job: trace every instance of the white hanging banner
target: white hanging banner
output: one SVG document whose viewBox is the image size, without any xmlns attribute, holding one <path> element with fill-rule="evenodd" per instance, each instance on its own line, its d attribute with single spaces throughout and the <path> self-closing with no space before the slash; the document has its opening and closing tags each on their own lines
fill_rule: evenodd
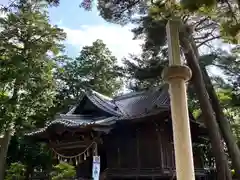
<svg viewBox="0 0 240 180">
<path fill-rule="evenodd" d="M 92 172 L 92 176 L 93 180 L 99 180 L 100 170 L 100 156 L 93 156 L 93 161 Z"/>
</svg>

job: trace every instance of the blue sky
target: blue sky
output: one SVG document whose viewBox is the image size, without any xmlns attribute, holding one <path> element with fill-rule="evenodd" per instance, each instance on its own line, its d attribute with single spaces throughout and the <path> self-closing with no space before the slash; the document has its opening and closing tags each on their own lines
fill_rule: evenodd
<svg viewBox="0 0 240 180">
<path fill-rule="evenodd" d="M 142 51 L 140 46 L 142 42 L 141 40 L 132 40 L 133 36 L 130 30 L 132 26 L 127 26 L 123 27 L 119 25 L 107 23 L 104 19 L 100 17 L 95 4 L 93 7 L 92 11 L 89 12 L 79 7 L 81 0 L 71 0 L 71 4 L 68 0 L 60 0 L 60 6 L 51 8 L 49 10 L 50 19 L 52 24 L 56 24 L 65 30 L 67 34 L 66 47 L 66 51 L 67 55 L 73 57 L 77 56 L 81 48 L 85 45 L 89 45 L 97 39 L 102 39 L 107 46 L 118 59 L 121 64 L 121 59 L 131 53 L 139 54 Z M 229 49 L 229 47 L 219 42 L 215 42 L 216 46 L 220 47 L 225 50 Z M 219 70 L 213 67 L 209 69 L 211 73 L 217 75 L 221 74 Z M 206 53 L 206 48 L 202 48 L 201 50 Z"/>
<path fill-rule="evenodd" d="M 105 20 L 100 17 L 95 5 L 93 10 L 89 12 L 84 10 L 79 7 L 81 0 L 71 0 L 71 4 L 68 0 L 61 0 L 59 6 L 55 7 L 49 8 L 49 14 L 51 23 L 55 24 L 64 29 L 67 34 L 66 47 L 66 52 L 68 55 L 73 57 L 77 55 L 82 47 L 90 44 L 97 39 L 102 39 L 115 56 L 120 60 L 125 56 L 126 56 L 130 53 L 139 53 L 141 50 L 140 46 L 141 42 L 140 40 L 132 41 L 133 35 L 130 30 L 132 27 L 128 26 L 123 27 L 119 25 L 107 23 Z"/>
<path fill-rule="evenodd" d="M 66 51 L 65 53 L 71 57 L 76 57 L 79 53 L 82 47 L 86 45 L 91 45 L 94 40 L 98 39 L 102 39 L 107 46 L 118 59 L 121 64 L 121 59 L 131 53 L 139 54 L 142 51 L 140 46 L 142 42 L 141 40 L 133 40 L 133 35 L 130 30 L 133 27 L 129 26 L 122 26 L 114 24 L 110 24 L 100 17 L 95 4 L 91 12 L 87 11 L 79 7 L 81 0 L 64 0 L 60 0 L 60 5 L 57 7 L 53 7 L 49 8 L 49 12 L 50 20 L 51 24 L 57 25 L 65 31 L 67 35 L 67 38 L 65 42 L 66 47 Z M 1 0 L 0 4 L 7 4 L 8 0 Z M 230 49 L 228 47 L 224 45 L 218 44 L 223 48 Z M 219 71 L 213 70 L 214 74 Z"/>
<path fill-rule="evenodd" d="M 66 51 L 65 53 L 71 57 L 74 57 L 78 55 L 82 47 L 86 45 L 91 45 L 93 41 L 98 39 L 102 39 L 107 46 L 118 59 L 121 63 L 121 59 L 131 53 L 137 54 L 141 52 L 140 46 L 141 42 L 140 40 L 132 40 L 133 36 L 130 30 L 131 28 L 130 26 L 126 26 L 122 27 L 119 25 L 107 23 L 105 20 L 100 17 L 95 5 L 90 13 L 79 7 L 81 0 L 60 0 L 60 5 L 57 7 L 53 7 L 49 8 L 50 24 L 57 25 L 65 31 L 67 35 L 67 38 L 65 42 L 66 47 Z M 0 4 L 7 5 L 11 0 L 0 0 Z"/>
</svg>

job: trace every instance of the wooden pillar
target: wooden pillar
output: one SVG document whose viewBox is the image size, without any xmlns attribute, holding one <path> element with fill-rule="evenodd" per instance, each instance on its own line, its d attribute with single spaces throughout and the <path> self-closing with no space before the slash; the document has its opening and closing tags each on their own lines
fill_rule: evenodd
<svg viewBox="0 0 240 180">
<path fill-rule="evenodd" d="M 117 154 L 118 162 L 118 168 L 121 168 L 121 157 L 120 148 L 118 146 L 117 151 L 118 156 Z"/>
<path fill-rule="evenodd" d="M 139 145 L 140 146 L 139 138 L 139 134 L 140 130 L 138 128 L 136 131 L 136 142 L 137 140 L 136 144 L 137 150 L 136 148 L 137 152 L 137 167 L 139 171 L 141 167 L 141 160 L 140 162 L 141 158 L 140 160 L 140 154 L 139 147 L 140 149 Z"/>
<path fill-rule="evenodd" d="M 163 144 L 161 134 L 161 130 L 158 126 L 157 124 L 157 131 L 156 129 L 158 143 L 159 151 L 160 161 L 160 165 L 161 169 L 164 169 L 163 156 L 164 158 L 163 151 Z"/>
<path fill-rule="evenodd" d="M 186 87 L 185 82 L 190 79 L 191 75 L 191 70 L 186 66 L 184 66 L 180 59 L 179 34 L 179 21 L 175 20 L 170 20 L 167 25 L 166 29 L 167 33 L 168 46 L 169 52 L 169 67 L 163 71 L 163 77 L 169 84 L 169 90 L 171 102 L 171 111 L 173 128 L 174 144 L 175 157 L 176 167 L 176 174 L 178 180 L 194 180 L 195 178 L 194 171 L 193 158 L 191 138 L 188 108 L 187 100 Z"/>
</svg>

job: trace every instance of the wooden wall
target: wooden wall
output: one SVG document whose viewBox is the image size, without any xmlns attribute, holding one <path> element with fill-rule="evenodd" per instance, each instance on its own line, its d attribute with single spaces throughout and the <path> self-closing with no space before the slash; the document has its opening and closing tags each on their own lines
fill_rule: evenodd
<svg viewBox="0 0 240 180">
<path fill-rule="evenodd" d="M 107 166 L 109 168 L 125 168 L 132 169 L 159 168 L 163 169 L 166 168 L 175 168 L 173 140 L 172 136 L 171 127 L 168 123 L 162 120 L 158 121 L 149 120 L 142 123 L 130 124 L 125 124 L 120 125 L 104 138 L 104 145 L 106 150 Z M 195 161 L 195 168 L 201 168 L 201 163 L 200 158 L 196 156 Z"/>
</svg>

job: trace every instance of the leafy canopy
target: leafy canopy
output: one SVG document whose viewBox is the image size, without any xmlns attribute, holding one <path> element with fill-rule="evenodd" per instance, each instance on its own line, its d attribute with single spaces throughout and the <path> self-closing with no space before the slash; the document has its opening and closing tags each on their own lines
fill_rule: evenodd
<svg viewBox="0 0 240 180">
<path fill-rule="evenodd" d="M 48 108 L 52 106 L 55 92 L 55 88 L 53 76 L 53 70 L 57 65 L 55 62 L 53 57 L 49 55 L 50 53 L 56 55 L 61 51 L 63 47 L 61 41 L 65 39 L 65 34 L 59 27 L 50 25 L 47 13 L 45 10 L 46 7 L 44 3 L 37 3 L 34 1 L 27 1 L 22 4 L 22 1 L 18 1 L 8 9 L 7 16 L 0 18 L 0 25 L 1 29 L 0 36 L 1 41 L 0 42 L 0 83 L 0 117 L 1 123 L 0 128 L 8 128 L 10 124 L 14 124 L 16 128 L 21 129 L 34 123 L 34 119 L 31 118 L 38 112 L 46 112 Z"/>
<path fill-rule="evenodd" d="M 118 78 L 120 73 L 119 69 L 117 65 L 117 60 L 103 42 L 102 40 L 97 40 L 90 46 L 84 46 L 81 51 L 79 56 L 74 59 L 70 59 L 62 63 L 62 68 L 58 72 L 56 76 L 59 78 L 59 82 L 62 86 L 61 89 L 63 93 L 67 93 L 65 97 L 69 97 L 73 99 L 77 99 L 81 94 L 81 90 L 89 88 L 101 93 L 111 96 L 115 93 L 120 89 L 122 85 L 122 81 Z"/>
</svg>

